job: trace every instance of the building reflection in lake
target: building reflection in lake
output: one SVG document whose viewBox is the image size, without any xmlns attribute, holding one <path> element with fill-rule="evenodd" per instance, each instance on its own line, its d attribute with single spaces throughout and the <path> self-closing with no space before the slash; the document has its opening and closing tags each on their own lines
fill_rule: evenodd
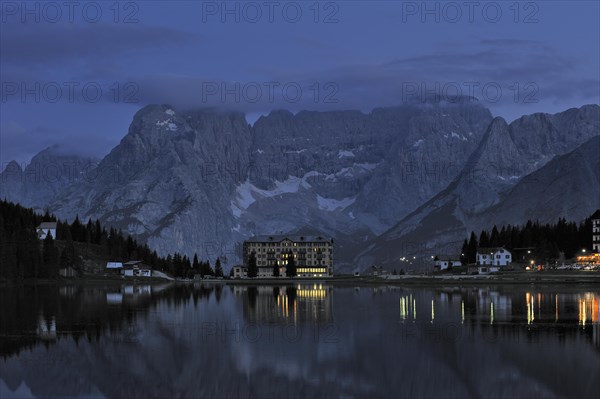
<svg viewBox="0 0 600 399">
<path fill-rule="evenodd" d="M 600 369 L 599 290 L 572 286 L 428 287 L 353 287 L 340 284 L 293 284 L 277 286 L 245 286 L 208 283 L 201 285 L 175 284 L 161 292 L 156 285 L 148 289 L 117 285 L 103 286 L 97 284 L 66 289 L 52 285 L 8 287 L 0 291 L 0 353 L 0 389 L 3 383 L 15 398 L 21 383 L 30 387 L 37 397 L 276 397 L 280 396 L 351 397 L 595 397 L 600 387 L 597 376 Z"/>
<path fill-rule="evenodd" d="M 57 339 L 57 334 L 56 319 L 53 315 L 49 320 L 45 318 L 43 314 L 40 314 L 38 320 L 37 332 L 37 336 L 42 340 L 47 341 L 53 341 Z"/>
<path fill-rule="evenodd" d="M 297 284 L 286 286 L 234 286 L 234 295 L 242 297 L 244 319 L 249 322 L 270 323 L 292 323 L 305 322 L 322 323 L 329 322 L 333 319 L 332 300 L 332 287 L 324 284 Z"/>
<path fill-rule="evenodd" d="M 436 290 L 425 296 L 415 290 L 409 290 L 402 292 L 399 298 L 399 319 L 401 323 L 418 322 L 442 327 L 457 323 L 473 326 L 487 326 L 497 333 L 508 334 L 518 334 L 522 332 L 535 335 L 545 331 L 561 330 L 561 334 L 583 334 L 591 340 L 596 348 L 600 349 L 600 294 L 593 292 L 564 292 L 559 294 L 543 288 L 533 290 L 528 288 L 517 289 L 513 288 L 474 287 L 470 288 L 443 289 Z"/>
<path fill-rule="evenodd" d="M 122 305 L 123 303 L 130 304 L 136 304 L 150 301 L 153 292 L 153 288 L 150 284 L 138 285 L 128 284 L 130 285 L 123 285 L 110 291 L 106 291 L 106 302 L 110 305 Z"/>
</svg>

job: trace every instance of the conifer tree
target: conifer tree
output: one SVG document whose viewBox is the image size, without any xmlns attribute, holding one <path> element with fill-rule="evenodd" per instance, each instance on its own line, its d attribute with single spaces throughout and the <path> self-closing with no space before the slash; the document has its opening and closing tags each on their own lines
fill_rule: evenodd
<svg viewBox="0 0 600 399">
<path fill-rule="evenodd" d="M 294 255 L 292 251 L 289 251 L 288 253 L 286 271 L 286 276 L 289 277 L 295 277 L 297 274 L 296 266 L 295 261 Z"/>
<path fill-rule="evenodd" d="M 223 277 L 223 271 L 221 263 L 220 258 L 218 258 L 216 259 L 215 268 L 215 276 L 218 277 Z"/>
<path fill-rule="evenodd" d="M 253 278 L 257 277 L 258 273 L 258 269 L 257 265 L 256 254 L 255 252 L 252 252 L 249 257 L 248 264 L 247 273 L 248 277 Z"/>
<path fill-rule="evenodd" d="M 59 253 L 57 249 L 54 244 L 54 240 L 49 233 L 44 240 L 43 245 L 43 263 L 41 272 L 39 276 L 46 278 L 55 277 L 58 275 L 59 257 Z"/>
</svg>

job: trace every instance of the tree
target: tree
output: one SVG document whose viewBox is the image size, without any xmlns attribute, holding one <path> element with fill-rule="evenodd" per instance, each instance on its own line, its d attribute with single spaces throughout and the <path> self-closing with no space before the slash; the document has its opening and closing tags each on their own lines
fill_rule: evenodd
<svg viewBox="0 0 600 399">
<path fill-rule="evenodd" d="M 44 240 L 43 245 L 43 262 L 42 273 L 40 273 L 41 277 L 54 277 L 58 275 L 59 257 L 58 249 L 54 245 L 54 240 L 49 233 Z"/>
<path fill-rule="evenodd" d="M 479 242 L 479 246 L 482 247 L 489 247 L 490 245 L 490 240 L 487 231 L 483 230 L 482 230 L 480 235 Z"/>
<path fill-rule="evenodd" d="M 500 246 L 500 242 L 499 237 L 500 234 L 498 230 L 496 225 L 494 225 L 490 236 L 490 246 L 492 247 L 496 247 Z"/>
<path fill-rule="evenodd" d="M 292 251 L 289 251 L 287 255 L 287 259 L 286 276 L 289 277 L 295 277 L 297 274 L 296 266 L 295 261 L 294 255 Z"/>
<path fill-rule="evenodd" d="M 248 277 L 252 278 L 257 277 L 258 273 L 258 270 L 256 257 L 256 253 L 253 251 L 250 255 L 248 261 L 248 268 L 247 273 Z"/>
<path fill-rule="evenodd" d="M 275 264 L 273 268 L 273 277 L 280 277 L 280 274 L 279 265 Z"/>
<path fill-rule="evenodd" d="M 221 263 L 220 258 L 218 258 L 216 259 L 215 268 L 215 276 L 218 277 L 223 277 L 223 271 Z"/>
<path fill-rule="evenodd" d="M 467 262 L 472 264 L 476 262 L 476 255 L 479 244 L 476 236 L 474 232 L 471 232 L 471 235 L 468 244 L 468 252 L 464 253 L 467 258 Z"/>
<path fill-rule="evenodd" d="M 69 242 L 62 251 L 60 257 L 60 261 L 59 263 L 61 268 L 75 267 L 75 259 L 76 255 L 74 246 L 72 242 Z"/>
<path fill-rule="evenodd" d="M 192 269 L 193 268 L 195 273 L 200 273 L 200 265 L 197 254 L 194 254 L 192 265 Z"/>
<path fill-rule="evenodd" d="M 204 277 L 205 275 L 214 276 L 215 274 L 210 264 L 210 261 L 206 260 L 208 261 L 204 262 L 202 267 L 203 271 L 202 276 Z"/>
<path fill-rule="evenodd" d="M 468 241 L 469 240 L 465 239 L 462 246 L 461 251 L 461 257 L 460 259 L 462 264 L 467 264 L 468 262 L 468 258 L 469 248 Z"/>
<path fill-rule="evenodd" d="M 39 274 L 40 259 L 39 240 L 33 229 L 22 228 L 17 232 L 16 253 L 16 267 L 17 267 L 15 275 L 18 278 L 37 278 Z"/>
</svg>

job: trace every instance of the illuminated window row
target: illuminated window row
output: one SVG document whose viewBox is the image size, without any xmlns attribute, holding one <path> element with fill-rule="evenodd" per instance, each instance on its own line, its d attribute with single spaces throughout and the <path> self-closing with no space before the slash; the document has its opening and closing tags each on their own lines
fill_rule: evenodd
<svg viewBox="0 0 600 399">
<path fill-rule="evenodd" d="M 325 298 L 326 296 L 326 291 L 323 289 L 311 290 L 313 289 L 301 289 L 297 291 L 297 296 L 303 298 Z"/>
<path fill-rule="evenodd" d="M 327 268 L 298 268 L 297 271 L 299 273 L 326 273 Z"/>
</svg>

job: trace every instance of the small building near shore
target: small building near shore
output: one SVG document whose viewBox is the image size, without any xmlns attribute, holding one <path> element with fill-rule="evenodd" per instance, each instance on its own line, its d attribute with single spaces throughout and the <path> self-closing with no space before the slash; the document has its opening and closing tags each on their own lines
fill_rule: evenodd
<svg viewBox="0 0 600 399">
<path fill-rule="evenodd" d="M 386 276 L 390 275 L 390 272 L 382 267 L 380 266 L 373 265 L 371 268 L 372 269 L 371 274 L 373 276 Z"/>
<path fill-rule="evenodd" d="M 121 274 L 127 277 L 152 277 L 152 269 L 148 266 L 143 264 L 142 261 L 134 260 L 136 261 L 131 261 L 123 263 Z"/>
<path fill-rule="evenodd" d="M 477 251 L 477 264 L 481 266 L 497 266 L 501 267 L 506 266 L 512 263 L 512 255 L 509 251 L 502 247 L 480 247 Z"/>
<path fill-rule="evenodd" d="M 577 266 L 590 269 L 600 269 L 600 253 L 590 253 L 588 254 L 581 254 L 576 257 L 576 262 Z"/>
<path fill-rule="evenodd" d="M 37 228 L 36 230 L 38 237 L 40 240 L 44 240 L 49 235 L 54 239 L 56 239 L 57 222 L 42 222 Z"/>
<path fill-rule="evenodd" d="M 106 266 L 106 270 L 110 272 L 111 271 L 115 273 L 120 274 L 122 271 L 123 267 L 123 263 L 121 262 L 107 262 Z"/>
<path fill-rule="evenodd" d="M 600 253 L 600 209 L 597 209 L 591 217 L 592 221 L 592 250 L 597 253 Z"/>
<path fill-rule="evenodd" d="M 444 255 L 442 256 L 437 256 L 435 262 L 434 266 L 434 270 L 439 271 L 450 269 L 457 267 L 462 266 L 461 258 L 460 255 Z"/>
<path fill-rule="evenodd" d="M 244 267 L 239 265 L 233 267 L 233 278 L 246 278 L 247 276 L 247 269 Z"/>
</svg>

